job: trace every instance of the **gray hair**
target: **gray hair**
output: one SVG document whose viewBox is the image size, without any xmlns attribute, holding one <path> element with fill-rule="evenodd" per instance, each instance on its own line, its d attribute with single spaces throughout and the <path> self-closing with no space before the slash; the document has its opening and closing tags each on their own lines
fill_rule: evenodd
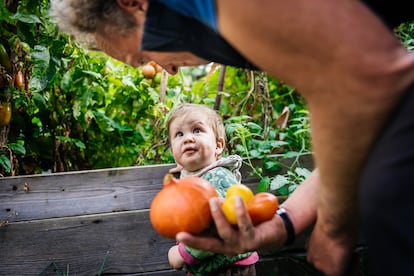
<svg viewBox="0 0 414 276">
<path fill-rule="evenodd" d="M 89 44 L 94 40 L 92 35 L 97 34 L 104 37 L 109 34 L 114 33 L 122 35 L 126 35 L 132 30 L 137 27 L 134 18 L 128 13 L 119 7 L 115 0 L 51 0 L 51 6 L 49 14 L 56 23 L 60 31 L 72 35 L 77 41 Z"/>
</svg>

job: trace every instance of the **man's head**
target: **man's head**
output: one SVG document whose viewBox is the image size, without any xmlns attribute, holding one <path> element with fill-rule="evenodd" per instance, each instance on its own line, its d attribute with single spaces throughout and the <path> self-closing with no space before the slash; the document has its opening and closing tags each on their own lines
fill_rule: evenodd
<svg viewBox="0 0 414 276">
<path fill-rule="evenodd" d="M 190 66 L 204 64 L 210 62 L 185 51 L 173 52 L 165 51 L 161 52 L 157 51 L 140 51 L 148 2 L 145 0 L 52 0 L 50 14 L 55 20 L 60 30 L 73 35 L 76 40 L 89 46 L 95 47 L 103 51 L 110 56 L 132 66 L 140 66 L 145 63 L 154 60 L 171 74 L 176 74 L 179 66 Z"/>
<path fill-rule="evenodd" d="M 180 66 L 191 66 L 215 62 L 227 65 L 256 70 L 255 66 L 249 62 L 217 33 L 202 23 L 193 18 L 182 15 L 162 4 L 154 1 L 139 0 L 51 0 L 51 15 L 56 21 L 61 31 L 72 34 L 76 40 L 103 51 L 109 55 L 127 64 L 134 66 L 139 66 L 152 60 L 156 62 L 171 74 L 176 74 Z"/>
</svg>

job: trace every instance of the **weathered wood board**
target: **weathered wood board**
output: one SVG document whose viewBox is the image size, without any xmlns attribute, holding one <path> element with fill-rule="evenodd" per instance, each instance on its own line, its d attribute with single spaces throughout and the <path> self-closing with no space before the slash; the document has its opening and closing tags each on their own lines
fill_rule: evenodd
<svg viewBox="0 0 414 276">
<path fill-rule="evenodd" d="M 99 275 L 138 275 L 186 275 L 182 272 L 171 270 L 167 262 L 167 250 L 176 242 L 161 237 L 153 229 L 149 220 L 149 207 L 152 199 L 161 188 L 163 177 L 174 164 L 122 168 L 2 178 L 0 182 L 0 219 L 3 224 L 0 228 L 0 275 Z M 256 190 L 258 178 L 249 176 L 249 168 L 245 165 L 242 170 L 243 182 Z M 301 166 L 312 168 L 313 164 L 311 156 L 303 156 L 301 160 Z M 289 164 L 289 160 L 284 161 Z"/>
</svg>

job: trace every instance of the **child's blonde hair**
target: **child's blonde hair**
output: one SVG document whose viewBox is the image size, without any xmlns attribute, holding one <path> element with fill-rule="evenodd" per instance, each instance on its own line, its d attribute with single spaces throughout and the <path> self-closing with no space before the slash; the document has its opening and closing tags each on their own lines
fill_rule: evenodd
<svg viewBox="0 0 414 276">
<path fill-rule="evenodd" d="M 197 104 L 186 103 L 177 107 L 172 110 L 169 117 L 167 121 L 168 138 L 168 142 L 170 145 L 170 126 L 173 121 L 178 117 L 185 116 L 191 114 L 194 116 L 201 113 L 206 114 L 211 124 L 212 129 L 216 136 L 216 139 L 223 138 L 226 142 L 226 134 L 224 125 L 222 119 L 218 113 L 218 112 L 205 105 Z"/>
</svg>

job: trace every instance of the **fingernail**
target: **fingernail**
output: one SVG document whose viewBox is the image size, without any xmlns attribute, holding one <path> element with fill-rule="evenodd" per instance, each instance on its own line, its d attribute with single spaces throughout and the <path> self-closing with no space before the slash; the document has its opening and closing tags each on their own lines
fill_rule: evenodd
<svg viewBox="0 0 414 276">
<path fill-rule="evenodd" d="M 217 210 L 218 209 L 218 205 L 217 200 L 216 198 L 211 198 L 209 201 L 210 205 L 210 209 L 212 213 L 213 212 Z"/>
<path fill-rule="evenodd" d="M 242 205 L 242 198 L 240 196 L 236 196 L 235 201 L 235 207 L 238 208 Z"/>
</svg>

